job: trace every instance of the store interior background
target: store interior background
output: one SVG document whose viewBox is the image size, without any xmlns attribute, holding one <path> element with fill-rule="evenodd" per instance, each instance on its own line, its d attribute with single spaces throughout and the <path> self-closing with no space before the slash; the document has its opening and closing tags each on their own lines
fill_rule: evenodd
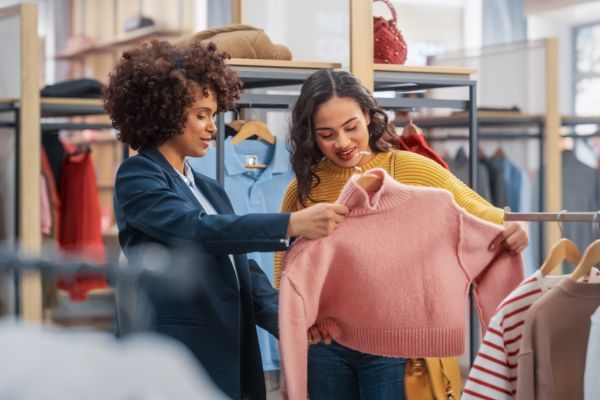
<svg viewBox="0 0 600 400">
<path fill-rule="evenodd" d="M 564 0 L 393 0 L 398 16 L 398 25 L 408 44 L 407 65 L 436 65 L 474 68 L 478 70 L 478 106 L 508 108 L 516 106 L 524 113 L 545 114 L 544 50 L 536 45 L 537 41 L 552 37 L 558 39 L 559 74 L 558 84 L 559 112 L 564 115 L 600 115 L 600 1 Z M 153 19 L 156 24 L 181 34 L 232 23 L 232 3 L 224 0 L 147 0 L 138 2 L 125 0 L 38 0 L 38 35 L 41 42 L 40 87 L 67 79 L 89 77 L 106 83 L 108 74 L 123 48 L 71 57 L 63 57 L 69 46 L 69 38 L 85 36 L 99 42 L 123 35 L 124 22 L 140 12 Z M 243 0 L 240 21 L 262 28 L 274 42 L 287 45 L 296 61 L 339 62 L 346 71 L 350 68 L 350 9 L 348 0 Z M 121 149 L 111 130 L 99 133 L 91 142 L 103 209 L 103 229 L 109 260 L 116 261 L 119 255 L 112 205 L 114 174 L 121 158 Z M 533 171 L 540 166 L 540 155 L 536 141 L 481 142 L 482 153 L 491 154 L 500 146 L 522 168 Z M 8 192 L 13 188 L 14 136 L 0 134 L 0 158 L 3 172 L 1 178 Z M 288 123 L 287 111 L 247 110 L 248 117 L 265 119 L 274 135 L 285 140 Z M 598 168 L 600 137 L 585 142 L 575 141 L 574 146 L 578 159 L 593 168 Z M 4 202 L 4 233 L 14 232 L 14 205 L 8 197 Z M 110 320 L 111 294 L 103 293 L 91 297 Z M 452 155 L 466 143 L 435 143 L 434 149 Z M 447 114 L 451 110 L 435 111 L 424 109 L 411 112 L 411 118 Z M 57 308 L 64 307 L 67 315 L 77 315 L 72 309 L 80 307 L 64 298 Z M 598 125 L 580 125 L 573 132 L 583 134 L 594 133 Z M 425 133 L 429 135 L 462 134 L 464 130 L 443 129 Z M 390 16 L 383 3 L 375 2 L 373 15 Z M 280 93 L 298 93 L 298 87 L 278 89 Z M 0 8 L 15 5 L 17 1 L 0 0 Z M 532 248 L 539 245 L 535 226 Z M 106 115 L 89 119 L 106 123 Z M 0 60 L 0 76 L 5 74 Z M 467 96 L 462 88 L 459 96 Z M 105 319 L 99 326 L 108 326 Z"/>
</svg>

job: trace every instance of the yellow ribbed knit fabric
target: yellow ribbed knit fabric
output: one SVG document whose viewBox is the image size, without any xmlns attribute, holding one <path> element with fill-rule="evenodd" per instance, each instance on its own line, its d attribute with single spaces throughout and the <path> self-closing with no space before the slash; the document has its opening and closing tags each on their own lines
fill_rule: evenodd
<svg viewBox="0 0 600 400">
<path fill-rule="evenodd" d="M 417 186 L 442 188 L 451 192 L 456 202 L 468 212 L 473 215 L 493 223 L 502 224 L 504 220 L 504 211 L 493 206 L 448 171 L 434 161 L 414 153 L 403 151 L 390 151 L 378 154 L 370 161 L 360 166 L 362 172 L 374 168 L 383 168 L 400 183 Z M 319 185 L 312 190 L 311 199 L 305 202 L 308 207 L 316 202 L 335 202 L 348 179 L 359 171 L 351 168 L 341 168 L 326 159 L 316 165 L 315 172 L 321 179 Z M 288 187 L 282 203 L 281 212 L 293 212 L 303 209 L 297 198 L 297 183 L 295 179 Z M 283 253 L 275 253 L 274 272 L 275 287 L 279 287 Z"/>
</svg>

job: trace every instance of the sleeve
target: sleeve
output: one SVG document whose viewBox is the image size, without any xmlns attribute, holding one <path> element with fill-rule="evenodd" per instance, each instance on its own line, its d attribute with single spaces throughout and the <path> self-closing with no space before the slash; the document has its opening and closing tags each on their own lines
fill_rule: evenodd
<svg viewBox="0 0 600 400">
<path fill-rule="evenodd" d="M 261 327 L 277 338 L 279 337 L 278 326 L 278 292 L 273 287 L 265 274 L 255 260 L 249 259 L 248 261 L 251 275 L 252 285 L 252 292 L 256 323 Z"/>
<path fill-rule="evenodd" d="M 592 317 L 591 326 L 589 337 L 585 364 L 584 381 L 584 399 L 600 399 L 600 381 L 597 377 L 600 369 L 600 307 L 594 313 Z"/>
<path fill-rule="evenodd" d="M 522 335 L 522 341 L 518 358 L 517 377 L 517 383 L 516 400 L 526 400 L 535 399 L 535 363 L 532 338 L 534 332 L 535 320 L 531 318 L 527 318 L 524 327 Z"/>
<path fill-rule="evenodd" d="M 499 224 L 503 224 L 504 220 L 504 214 L 503 210 L 495 207 L 488 202 L 450 172 L 435 162 L 422 156 L 407 152 L 396 152 L 395 156 L 396 160 L 394 168 L 394 174 L 396 179 L 402 183 L 414 185 L 440 188 L 448 190 L 454 198 L 457 204 L 466 210 L 470 214 L 492 223 Z"/>
<path fill-rule="evenodd" d="M 285 213 L 289 213 L 297 211 L 300 209 L 297 199 L 297 181 L 294 179 L 288 186 L 282 202 L 281 208 L 281 212 Z M 274 254 L 274 284 L 275 288 L 280 288 L 280 283 L 283 261 L 285 253 L 280 251 Z"/>
<path fill-rule="evenodd" d="M 521 255 L 511 256 L 503 251 L 493 252 L 488 249 L 489 244 L 500 231 L 498 226 L 477 219 L 462 210 L 457 210 L 460 214 L 458 252 L 459 260 L 473 287 L 473 292 L 479 315 L 482 333 L 484 332 L 499 303 L 517 287 L 524 278 L 524 269 Z"/>
<path fill-rule="evenodd" d="M 499 400 L 513 400 L 513 387 L 511 383 L 511 376 L 509 363 L 504 342 L 503 327 L 493 318 L 483 338 L 481 346 L 469 373 L 462 396 L 462 400 L 476 400 L 488 398 Z"/>
<path fill-rule="evenodd" d="M 282 361 L 282 370 L 285 370 L 285 376 L 288 395 L 290 399 L 307 399 L 307 375 L 308 361 L 307 324 L 303 299 L 287 276 L 284 275 L 281 281 L 280 294 L 280 313 L 279 317 L 280 333 L 280 346 Z"/>
<path fill-rule="evenodd" d="M 258 251 L 274 251 L 286 249 L 285 238 L 289 221 L 289 214 L 250 214 L 239 216 L 233 214 L 221 215 L 209 215 L 201 211 L 188 200 L 169 187 L 163 172 L 156 164 L 141 157 L 134 157 L 122 164 L 116 178 L 115 195 L 123 218 L 134 228 L 163 242 L 170 243 L 176 241 L 201 243 L 205 247 L 205 251 L 215 254 L 237 254 Z"/>
</svg>

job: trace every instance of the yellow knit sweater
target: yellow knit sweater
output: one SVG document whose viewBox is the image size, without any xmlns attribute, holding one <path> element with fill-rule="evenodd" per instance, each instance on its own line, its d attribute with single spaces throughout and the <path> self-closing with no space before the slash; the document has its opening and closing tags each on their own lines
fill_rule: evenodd
<svg viewBox="0 0 600 400">
<path fill-rule="evenodd" d="M 388 151 L 377 155 L 367 163 L 360 166 L 362 172 L 377 167 L 384 169 L 400 183 L 417 186 L 444 188 L 451 192 L 456 202 L 468 212 L 473 215 L 493 223 L 502 224 L 504 219 L 503 210 L 494 207 L 448 171 L 435 162 L 425 157 L 406 151 Z M 340 168 L 325 158 L 315 168 L 315 172 L 320 178 L 320 183 L 312 191 L 309 200 L 305 201 L 307 206 L 317 202 L 335 202 L 348 179 L 354 174 L 358 172 L 355 168 Z M 288 187 L 282 203 L 281 212 L 293 212 L 305 208 L 298 202 L 297 191 L 297 183 L 295 179 Z M 275 287 L 279 287 L 283 253 L 275 253 L 274 272 Z"/>
</svg>

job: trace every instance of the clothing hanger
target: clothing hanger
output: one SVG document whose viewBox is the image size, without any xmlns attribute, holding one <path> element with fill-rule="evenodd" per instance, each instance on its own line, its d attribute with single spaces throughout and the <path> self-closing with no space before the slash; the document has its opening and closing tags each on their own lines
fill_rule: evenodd
<svg viewBox="0 0 600 400">
<path fill-rule="evenodd" d="M 237 132 L 239 132 L 239 131 L 241 128 L 246 122 L 245 120 L 237 119 L 235 120 L 233 120 L 227 124 L 228 126 Z"/>
<path fill-rule="evenodd" d="M 364 155 L 369 155 L 373 154 L 369 151 L 360 151 L 356 156 L 360 158 L 357 163 L 354 167 L 358 172 L 357 174 L 356 183 L 364 190 L 368 193 L 372 193 L 377 191 L 381 186 L 383 184 L 383 180 L 378 176 L 374 174 L 366 172 L 362 172 L 358 164 Z"/>
<path fill-rule="evenodd" d="M 590 275 L 592 267 L 596 265 L 600 264 L 600 240 L 596 240 L 589 245 L 586 250 L 582 258 L 573 272 L 570 277 L 570 279 L 576 282 L 583 277 Z M 600 215 L 600 209 L 595 213 L 593 224 L 596 229 L 596 224 Z"/>
<path fill-rule="evenodd" d="M 375 192 L 380 189 L 381 185 L 383 184 L 383 180 L 378 176 L 367 172 L 368 173 L 362 173 L 356 180 L 357 185 L 367 192 L 367 193 L 371 193 Z"/>
<path fill-rule="evenodd" d="M 234 145 L 253 136 L 257 136 L 259 138 L 272 145 L 274 144 L 276 139 L 271 133 L 267 125 L 262 121 L 256 119 L 252 120 L 246 121 L 239 120 L 230 122 L 230 127 L 234 128 L 231 124 L 235 122 L 239 126 L 237 134 L 231 139 L 231 143 Z M 268 165 L 256 163 L 256 156 L 248 155 L 246 158 L 245 168 L 254 169 L 266 169 Z"/>
<path fill-rule="evenodd" d="M 558 264 L 564 260 L 568 260 L 571 264 L 576 265 L 581 261 L 581 252 L 575 243 L 568 239 L 564 238 L 564 234 L 561 222 L 561 217 L 566 211 L 565 209 L 558 214 L 557 220 L 561 234 L 561 238 L 551 249 L 548 256 L 540 269 L 542 276 L 548 275 Z"/>
<path fill-rule="evenodd" d="M 586 250 L 581 260 L 569 278 L 574 281 L 577 281 L 583 277 L 589 275 L 591 272 L 592 267 L 600 263 L 600 240 L 596 240 L 589 245 Z"/>
<path fill-rule="evenodd" d="M 493 158 L 503 159 L 506 158 L 503 148 L 500 144 L 499 145 L 496 150 L 493 156 Z"/>
<path fill-rule="evenodd" d="M 253 136 L 257 136 L 259 138 L 272 145 L 275 143 L 275 137 L 270 131 L 267 125 L 262 121 L 255 119 L 246 122 L 241 126 L 237 133 L 232 139 L 232 144 L 236 144 L 249 138 Z"/>
<path fill-rule="evenodd" d="M 409 120 L 409 121 L 407 125 L 404 128 L 401 134 L 401 136 L 417 135 L 417 136 L 421 134 L 419 128 L 413 123 L 412 116 L 411 112 L 415 111 L 414 106 L 408 114 Z"/>
</svg>

